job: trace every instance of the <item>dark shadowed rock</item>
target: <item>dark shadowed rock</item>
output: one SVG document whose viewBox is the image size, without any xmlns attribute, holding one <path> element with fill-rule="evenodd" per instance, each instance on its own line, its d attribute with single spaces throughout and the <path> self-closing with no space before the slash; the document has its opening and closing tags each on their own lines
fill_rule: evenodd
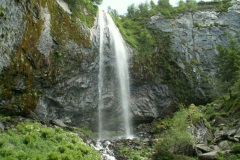
<svg viewBox="0 0 240 160">
<path fill-rule="evenodd" d="M 167 85 L 147 84 L 139 86 L 132 87 L 132 93 L 131 91 L 132 96 L 132 100 L 131 109 L 133 113 L 133 120 L 136 124 L 144 122 L 149 122 L 158 117 L 163 117 L 172 113 L 176 111 L 177 109 L 176 101 L 175 100 Z"/>
<path fill-rule="evenodd" d="M 55 119 L 50 122 L 55 125 L 60 127 L 65 128 L 68 126 L 62 122 L 62 121 L 58 119 Z"/>
<path fill-rule="evenodd" d="M 217 160 L 217 152 L 216 151 L 212 151 L 212 152 L 201 154 L 198 156 L 199 160 Z"/>
</svg>

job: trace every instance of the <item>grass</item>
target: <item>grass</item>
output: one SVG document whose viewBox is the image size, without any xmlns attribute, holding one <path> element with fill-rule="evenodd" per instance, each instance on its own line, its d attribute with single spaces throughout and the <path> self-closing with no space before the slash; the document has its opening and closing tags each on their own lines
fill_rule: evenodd
<svg viewBox="0 0 240 160">
<path fill-rule="evenodd" d="M 142 142 L 138 140 L 134 140 L 130 141 L 127 140 L 123 145 L 117 146 L 117 149 L 116 149 L 118 153 L 121 157 L 117 157 L 117 159 L 121 159 L 136 160 L 149 160 L 151 158 L 152 154 L 150 148 L 149 148 Z"/>
<path fill-rule="evenodd" d="M 58 127 L 51 128 L 40 124 L 40 123 L 27 122 L 23 122 L 18 125 L 16 129 L 11 129 L 6 132 L 0 133 L 0 160 L 18 160 L 23 159 L 28 160 L 26 159 L 33 160 L 76 160 L 101 160 L 100 156 L 98 152 L 84 143 L 82 139 L 75 133 L 64 130 Z"/>
</svg>

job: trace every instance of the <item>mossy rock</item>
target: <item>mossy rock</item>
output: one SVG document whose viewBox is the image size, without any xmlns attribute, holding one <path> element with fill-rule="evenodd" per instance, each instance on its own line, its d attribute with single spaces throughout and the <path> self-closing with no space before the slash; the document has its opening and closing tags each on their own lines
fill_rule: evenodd
<svg viewBox="0 0 240 160">
<path fill-rule="evenodd" d="M 7 16 L 6 15 L 5 10 L 2 8 L 0 8 L 0 18 L 3 17 Z"/>
</svg>

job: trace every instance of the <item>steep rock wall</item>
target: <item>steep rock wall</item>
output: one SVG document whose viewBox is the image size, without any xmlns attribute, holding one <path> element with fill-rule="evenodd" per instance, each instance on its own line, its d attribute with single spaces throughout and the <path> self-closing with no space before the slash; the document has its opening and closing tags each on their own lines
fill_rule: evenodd
<svg viewBox="0 0 240 160">
<path fill-rule="evenodd" d="M 2 114 L 23 115 L 30 115 L 45 121 L 57 118 L 61 119 L 66 122 L 77 125 L 84 122 L 88 122 L 94 119 L 92 114 L 96 113 L 98 95 L 97 88 L 98 62 L 98 44 L 94 44 L 93 36 L 91 38 L 91 30 L 80 20 L 76 14 L 67 12 L 65 7 L 64 9 L 58 1 L 52 0 L 48 1 L 42 0 L 19 1 L 9 0 L 4 0 L 0 2 L 0 24 L 1 37 L 0 64 L 0 111 Z M 86 18 L 90 15 L 87 13 Z M 83 12 L 87 12 L 86 8 Z"/>
<path fill-rule="evenodd" d="M 178 53 L 175 55 L 175 59 L 178 65 L 186 75 L 189 74 L 194 79 L 193 84 L 196 92 L 196 96 L 199 97 L 205 98 L 209 95 L 214 84 L 214 74 L 216 70 L 215 61 L 215 56 L 218 52 L 217 51 L 217 45 L 227 46 L 229 41 L 229 35 L 233 36 L 238 42 L 239 40 L 240 31 L 239 29 L 240 23 L 239 18 L 240 20 L 240 4 L 235 4 L 227 10 L 229 11 L 223 13 L 212 11 L 200 11 L 192 13 L 188 13 L 180 15 L 175 19 L 165 19 L 160 16 L 154 16 L 151 21 L 150 26 L 156 29 L 172 35 L 171 44 L 172 42 L 172 49 Z M 191 69 L 187 71 L 189 68 L 189 65 Z"/>
<path fill-rule="evenodd" d="M 21 5 L 17 5 L 14 1 L 1 1 L 0 4 L 0 43 L 1 41 L 0 50 L 1 55 L 0 58 L 0 72 L 2 71 L 4 67 L 7 67 L 10 63 L 12 54 L 16 51 L 17 47 L 21 41 L 26 24 L 23 19 L 24 19 L 23 8 Z"/>
</svg>

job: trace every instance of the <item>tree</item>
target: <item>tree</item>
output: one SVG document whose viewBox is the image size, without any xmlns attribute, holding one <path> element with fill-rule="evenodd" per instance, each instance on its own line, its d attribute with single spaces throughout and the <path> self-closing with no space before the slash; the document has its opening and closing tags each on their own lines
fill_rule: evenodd
<svg viewBox="0 0 240 160">
<path fill-rule="evenodd" d="M 171 18 L 172 17 L 172 13 L 174 10 L 172 6 L 170 5 L 169 0 L 159 0 L 158 3 L 157 9 L 162 13 L 160 14 L 162 14 L 167 18 Z"/>
<path fill-rule="evenodd" d="M 156 4 L 152 1 L 154 0 L 151 0 L 150 3 L 151 10 L 156 8 Z"/>
<path fill-rule="evenodd" d="M 187 0 L 186 3 L 187 7 L 190 12 L 193 12 L 197 10 L 198 8 L 198 4 L 197 6 L 196 0 Z"/>
<path fill-rule="evenodd" d="M 218 54 L 216 58 L 217 66 L 218 66 L 217 77 L 223 82 L 227 82 L 229 86 L 230 85 L 233 85 L 234 81 L 235 83 L 238 78 L 240 69 L 240 45 L 232 38 L 230 38 L 230 42 L 228 46 L 226 47 L 220 45 L 219 44 L 217 48 L 219 53 Z"/>
<path fill-rule="evenodd" d="M 130 18 L 134 18 L 137 10 L 134 4 L 131 4 L 127 9 L 127 17 Z"/>
<path fill-rule="evenodd" d="M 177 8 L 179 12 L 183 12 L 187 11 L 187 7 L 186 3 L 182 0 L 180 0 L 178 4 L 178 7 Z"/>
<path fill-rule="evenodd" d="M 158 5 L 162 8 L 163 8 L 167 9 L 172 8 L 171 3 L 170 5 L 169 0 L 159 0 L 158 3 Z"/>
<path fill-rule="evenodd" d="M 188 129 L 189 125 L 193 123 L 189 122 L 191 114 L 191 110 L 190 109 L 182 108 L 184 106 L 182 106 L 179 111 L 174 114 L 173 118 L 168 120 L 167 125 L 169 125 L 159 140 L 154 147 L 155 151 L 154 157 L 155 159 L 159 159 L 166 160 L 175 159 L 176 155 L 187 155 L 190 150 L 192 150 L 193 147 L 196 142 L 196 140 L 194 136 L 189 133 Z"/>
<path fill-rule="evenodd" d="M 139 9 L 139 18 L 140 16 L 143 20 L 145 24 L 145 20 L 146 22 L 150 16 L 149 17 L 150 13 L 150 10 L 149 12 L 150 6 L 148 3 L 141 3 L 141 5 L 140 3 L 138 7 Z"/>
<path fill-rule="evenodd" d="M 113 17 L 118 18 L 119 16 L 118 12 L 116 11 L 118 10 L 112 9 L 109 5 L 108 8 L 108 13 L 110 13 Z"/>
</svg>

